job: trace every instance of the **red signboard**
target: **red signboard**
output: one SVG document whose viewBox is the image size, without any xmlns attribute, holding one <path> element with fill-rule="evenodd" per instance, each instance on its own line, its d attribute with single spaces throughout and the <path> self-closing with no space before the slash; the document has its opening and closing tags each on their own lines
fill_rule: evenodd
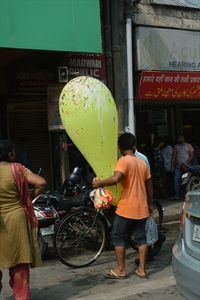
<svg viewBox="0 0 200 300">
<path fill-rule="evenodd" d="M 200 73 L 196 72 L 168 72 L 146 71 L 143 72 L 140 80 L 139 91 L 139 98 L 142 99 L 200 99 Z"/>
<path fill-rule="evenodd" d="M 15 87 L 15 92 L 16 94 L 25 95 L 46 95 L 47 93 L 47 86 L 53 82 L 55 81 L 54 74 L 50 70 L 46 70 L 33 68 L 34 69 L 28 68 L 26 70 L 22 70 L 16 74 Z"/>
</svg>

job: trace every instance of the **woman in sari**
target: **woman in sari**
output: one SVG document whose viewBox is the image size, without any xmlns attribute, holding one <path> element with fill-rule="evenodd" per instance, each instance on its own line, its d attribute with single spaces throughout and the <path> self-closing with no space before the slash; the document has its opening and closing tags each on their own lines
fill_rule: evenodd
<svg viewBox="0 0 200 300">
<path fill-rule="evenodd" d="M 47 182 L 41 177 L 33 173 L 20 164 L 18 163 L 13 163 L 15 155 L 14 147 L 8 140 L 1 140 L 0 143 L 0 293 L 2 288 L 2 274 L 1 270 L 5 269 L 9 269 L 10 279 L 10 285 L 13 291 L 14 300 L 25 300 L 30 298 L 29 287 L 29 267 L 36 267 L 41 265 L 40 249 L 39 249 L 37 229 L 37 220 L 35 216 L 29 191 L 28 183 L 35 186 L 34 197 L 38 196 L 43 190 Z"/>
</svg>

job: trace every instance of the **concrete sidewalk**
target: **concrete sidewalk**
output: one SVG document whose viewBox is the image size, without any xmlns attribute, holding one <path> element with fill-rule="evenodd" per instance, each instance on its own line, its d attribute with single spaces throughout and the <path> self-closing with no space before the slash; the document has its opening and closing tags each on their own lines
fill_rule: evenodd
<svg viewBox="0 0 200 300">
<path fill-rule="evenodd" d="M 182 208 L 184 201 L 182 200 L 170 200 L 169 198 L 167 199 L 155 199 L 162 205 L 163 209 L 163 223 L 175 221 L 179 221 L 181 216 Z"/>
</svg>

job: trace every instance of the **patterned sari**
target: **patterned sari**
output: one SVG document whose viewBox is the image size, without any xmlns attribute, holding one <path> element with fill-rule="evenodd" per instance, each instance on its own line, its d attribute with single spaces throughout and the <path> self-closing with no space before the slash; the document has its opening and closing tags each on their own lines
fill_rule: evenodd
<svg viewBox="0 0 200 300">
<path fill-rule="evenodd" d="M 31 267 L 37 267 L 42 265 L 41 258 L 40 250 L 38 240 L 38 222 L 36 216 L 35 216 L 30 193 L 28 183 L 26 179 L 26 171 L 25 167 L 18 163 L 12 163 L 11 166 L 12 171 L 14 179 L 18 187 L 19 201 L 25 212 L 27 218 L 27 222 L 29 235 L 30 246 L 32 255 L 32 258 Z"/>
</svg>

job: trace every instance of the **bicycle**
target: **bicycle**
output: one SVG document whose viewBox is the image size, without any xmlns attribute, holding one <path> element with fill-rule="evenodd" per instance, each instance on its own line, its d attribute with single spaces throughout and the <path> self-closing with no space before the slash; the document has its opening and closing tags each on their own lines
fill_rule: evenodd
<svg viewBox="0 0 200 300">
<path fill-rule="evenodd" d="M 59 260 L 64 264 L 70 267 L 77 268 L 85 267 L 95 262 L 100 257 L 104 250 L 110 246 L 110 232 L 112 228 L 112 223 L 114 212 L 114 208 L 107 210 L 102 210 L 98 211 L 93 208 L 84 205 L 81 207 L 73 208 L 60 222 L 57 227 L 54 237 L 54 246 Z M 153 207 L 154 205 L 154 217 L 159 229 L 161 227 L 163 218 L 163 211 L 160 203 L 154 200 Z M 131 237 L 129 243 L 137 251 L 137 244 L 133 237 Z"/>
</svg>

